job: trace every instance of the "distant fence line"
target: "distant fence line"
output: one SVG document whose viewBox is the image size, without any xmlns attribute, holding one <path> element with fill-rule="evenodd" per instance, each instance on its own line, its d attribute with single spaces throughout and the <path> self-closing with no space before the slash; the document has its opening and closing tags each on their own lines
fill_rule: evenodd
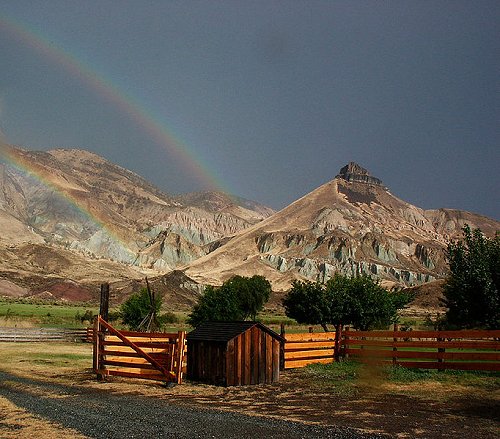
<svg viewBox="0 0 500 439">
<path fill-rule="evenodd" d="M 62 342 L 66 341 L 75 342 L 92 342 L 92 328 L 75 329 L 55 328 L 30 328 L 8 327 L 0 327 L 0 342 Z"/>
</svg>

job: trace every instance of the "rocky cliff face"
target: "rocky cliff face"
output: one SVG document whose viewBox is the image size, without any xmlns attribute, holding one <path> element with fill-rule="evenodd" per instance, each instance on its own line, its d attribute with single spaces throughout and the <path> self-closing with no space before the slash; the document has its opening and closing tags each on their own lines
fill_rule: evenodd
<svg viewBox="0 0 500 439">
<path fill-rule="evenodd" d="M 288 290 L 291 279 L 303 279 L 326 281 L 337 272 L 350 275 L 362 273 L 377 277 L 391 284 L 415 285 L 446 277 L 447 269 L 444 251 L 449 240 L 461 237 L 461 229 L 466 223 L 473 227 L 479 227 L 491 237 L 500 227 L 499 222 L 467 212 L 444 210 L 426 211 L 394 197 L 383 184 L 381 180 L 370 175 L 368 171 L 353 162 L 341 169 L 337 177 L 279 212 L 248 230 L 242 232 L 226 244 L 204 257 L 193 262 L 186 271 L 189 276 L 201 282 L 220 283 L 235 273 L 246 275 L 259 272 L 272 280 L 276 289 Z"/>
<path fill-rule="evenodd" d="M 102 258 L 160 272 L 166 272 L 206 254 L 210 249 L 210 244 L 259 222 L 275 211 L 257 203 L 215 192 L 208 192 L 174 197 L 161 192 L 141 177 L 127 170 L 108 162 L 101 157 L 88 151 L 59 149 L 46 152 L 28 151 L 4 145 L 2 149 L 4 158 L 0 168 L 0 220 L 7 215 L 14 218 L 11 222 L 19 225 L 14 234 L 18 234 L 20 225 L 34 234 L 40 242 L 63 247 L 82 254 L 89 258 Z"/>
</svg>

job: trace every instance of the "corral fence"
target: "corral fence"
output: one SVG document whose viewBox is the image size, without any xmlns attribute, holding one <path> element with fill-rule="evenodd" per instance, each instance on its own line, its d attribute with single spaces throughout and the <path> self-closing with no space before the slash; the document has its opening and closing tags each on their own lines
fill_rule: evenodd
<svg viewBox="0 0 500 439">
<path fill-rule="evenodd" d="M 99 316 L 95 321 L 93 332 L 93 368 L 99 379 L 109 376 L 149 379 L 176 383 L 180 384 L 186 371 L 186 331 L 181 331 L 174 333 L 119 331 L 113 327 Z"/>
<path fill-rule="evenodd" d="M 365 361 L 398 365 L 410 368 L 437 369 L 500 371 L 500 330 L 422 331 L 344 331 L 341 344 L 341 349 L 343 356 L 353 357 Z"/>
<path fill-rule="evenodd" d="M 89 341 L 89 335 L 92 340 L 92 328 L 82 329 L 47 328 L 31 328 L 9 327 L 0 327 L 0 342 L 82 342 Z"/>
<path fill-rule="evenodd" d="M 396 324 L 394 331 L 355 331 L 347 329 L 340 334 L 334 332 L 291 334 L 282 334 L 285 339 L 282 350 L 282 366 L 286 369 L 302 367 L 314 363 L 331 363 L 337 358 L 354 358 L 360 361 L 381 364 L 392 364 L 410 368 L 437 369 L 500 371 L 500 330 L 420 331 L 400 331 Z"/>
</svg>

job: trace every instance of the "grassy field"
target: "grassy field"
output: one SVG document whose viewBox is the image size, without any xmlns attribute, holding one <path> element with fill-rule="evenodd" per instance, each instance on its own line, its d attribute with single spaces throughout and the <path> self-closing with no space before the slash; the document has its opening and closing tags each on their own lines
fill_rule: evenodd
<svg viewBox="0 0 500 439">
<path fill-rule="evenodd" d="M 61 302 L 33 302 L 22 300 L 0 299 L 0 326 L 51 327 L 77 328 L 87 326 L 91 323 L 87 320 L 82 322 L 81 319 L 86 313 L 96 315 L 99 309 L 97 304 L 84 304 L 78 303 L 74 304 Z M 284 316 L 273 313 L 263 313 L 257 317 L 263 323 L 279 333 L 281 323 L 285 323 L 289 332 L 308 332 L 308 325 L 298 325 L 295 321 Z M 175 317 L 176 323 L 167 323 L 164 328 L 166 332 L 192 329 L 186 322 L 189 313 L 185 311 L 172 312 Z M 120 309 L 111 309 L 109 313 L 117 313 Z M 120 329 L 120 321 L 112 321 Z M 314 331 L 323 331 L 318 325 Z"/>
<path fill-rule="evenodd" d="M 447 370 L 443 371 L 419 369 L 410 369 L 399 366 L 377 366 L 365 364 L 354 361 L 346 361 L 341 363 L 321 364 L 314 364 L 303 369 L 304 376 L 310 380 L 310 384 L 318 389 L 329 390 L 341 395 L 353 394 L 368 386 L 377 386 L 402 391 L 406 394 L 412 394 L 418 396 L 428 396 L 426 388 L 430 386 L 434 388 L 441 388 L 443 392 L 436 392 L 433 397 L 446 398 L 449 389 L 461 388 L 468 393 L 500 392 L 500 372 L 483 372 Z"/>
<path fill-rule="evenodd" d="M 98 311 L 98 307 L 80 304 L 72 305 L 64 304 L 56 302 L 50 303 L 31 303 L 19 301 L 0 300 L 0 321 L 2 326 L 13 326 L 20 323 L 23 326 L 40 326 L 63 327 L 82 327 L 87 326 L 89 322 L 82 322 L 81 318 L 87 311 L 95 315 Z"/>
</svg>

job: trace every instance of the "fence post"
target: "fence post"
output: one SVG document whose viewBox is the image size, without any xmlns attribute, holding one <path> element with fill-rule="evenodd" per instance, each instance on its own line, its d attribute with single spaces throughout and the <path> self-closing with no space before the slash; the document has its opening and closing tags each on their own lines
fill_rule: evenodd
<svg viewBox="0 0 500 439">
<path fill-rule="evenodd" d="M 105 339 L 105 335 L 104 330 L 101 325 L 101 318 L 99 314 L 96 319 L 97 325 L 97 329 L 95 332 L 96 341 L 97 363 L 97 380 L 101 381 L 105 380 L 105 374 L 103 373 L 106 368 L 104 364 L 103 365 L 105 356 L 103 348 Z"/>
<path fill-rule="evenodd" d="M 93 328 L 92 340 L 93 344 L 93 369 L 96 374 L 98 373 L 99 367 L 99 340 L 98 336 L 99 326 L 99 321 L 97 316 L 94 321 Z"/>
<path fill-rule="evenodd" d="M 280 362 L 279 366 L 281 372 L 285 369 L 285 345 L 286 341 L 285 324 L 281 322 L 280 330 L 280 334 L 283 339 L 280 343 Z"/>
<path fill-rule="evenodd" d="M 342 326 L 343 325 L 339 324 L 336 327 L 335 337 L 334 352 L 334 361 L 339 363 L 340 359 L 340 342 L 342 334 Z"/>
<path fill-rule="evenodd" d="M 99 313 L 103 320 L 108 321 L 109 313 L 109 296 L 110 288 L 109 283 L 103 283 L 102 285 L 101 283 L 100 298 L 100 308 Z"/>
<path fill-rule="evenodd" d="M 397 348 L 394 344 L 393 347 L 393 352 L 392 363 L 394 367 L 397 363 L 397 358 L 396 351 L 397 353 Z M 395 333 L 399 330 L 399 326 L 396 322 L 394 325 L 394 331 Z M 398 340 L 398 338 L 396 336 L 396 334 L 394 334 L 393 343 L 395 344 Z"/>
<path fill-rule="evenodd" d="M 186 334 L 185 331 L 178 331 L 177 344 L 177 361 L 176 380 L 177 384 L 182 384 L 182 376 L 183 362 L 185 350 L 185 338 Z"/>
<path fill-rule="evenodd" d="M 343 334 L 344 342 L 343 355 L 344 359 L 348 359 L 349 357 L 348 349 L 349 347 L 348 343 L 349 341 L 348 331 L 350 330 L 349 326 L 346 326 Z"/>
<path fill-rule="evenodd" d="M 443 347 L 438 347 L 438 363 L 440 363 L 438 367 L 438 371 L 441 372 L 445 369 L 444 366 L 444 364 L 441 364 L 444 362 L 443 358 L 439 358 L 439 353 L 443 353 L 445 352 L 445 348 Z M 439 336 L 439 331 L 438 334 L 437 341 L 440 342 L 444 342 L 444 338 Z"/>
</svg>

